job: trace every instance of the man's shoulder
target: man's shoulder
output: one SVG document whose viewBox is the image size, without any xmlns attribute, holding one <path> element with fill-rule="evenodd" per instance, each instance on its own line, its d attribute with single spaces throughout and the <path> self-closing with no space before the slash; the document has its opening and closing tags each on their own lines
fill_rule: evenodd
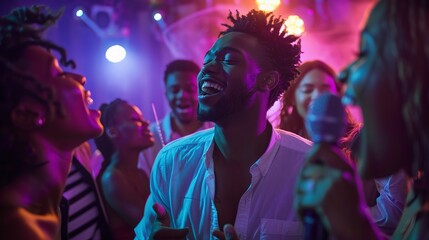
<svg viewBox="0 0 429 240">
<path fill-rule="evenodd" d="M 209 129 L 207 129 L 196 132 L 187 136 L 182 137 L 171 142 L 166 145 L 162 150 L 164 151 L 168 151 L 179 148 L 185 148 L 191 146 L 200 145 L 204 145 L 208 142 L 212 141 L 214 133 L 213 127 Z"/>
<path fill-rule="evenodd" d="M 306 152 L 310 149 L 312 145 L 311 141 L 291 132 L 280 129 L 275 129 L 276 133 L 280 136 L 280 145 L 284 147 L 290 148 L 298 151 L 302 151 Z"/>
</svg>

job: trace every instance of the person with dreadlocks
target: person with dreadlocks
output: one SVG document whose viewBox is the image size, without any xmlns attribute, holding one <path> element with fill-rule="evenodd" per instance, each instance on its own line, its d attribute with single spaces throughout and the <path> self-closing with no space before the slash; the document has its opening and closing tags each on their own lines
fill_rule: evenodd
<svg viewBox="0 0 429 240">
<path fill-rule="evenodd" d="M 298 211 L 305 209 L 314 209 L 320 216 L 325 227 L 335 239 L 387 239 L 376 226 L 366 210 L 358 174 L 365 179 L 383 178 L 402 170 L 413 179 L 402 216 L 391 239 L 429 239 L 429 81 L 429 1 L 423 0 L 398 1 L 394 0 L 380 0 L 372 10 L 361 34 L 360 52 L 355 60 L 340 75 L 340 79 L 347 84 L 343 99 L 344 103 L 355 104 L 361 106 L 364 124 L 361 130 L 359 148 L 356 152 L 359 158 L 357 171 L 345 162 L 335 158 L 328 157 L 317 159 L 325 165 L 315 164 L 310 160 L 305 166 L 297 183 L 295 205 Z M 311 181 L 311 190 L 307 187 Z"/>
<path fill-rule="evenodd" d="M 273 128 L 266 118 L 267 111 L 296 76 L 301 52 L 299 39 L 282 31 L 283 19 L 262 11 L 252 10 L 244 16 L 237 11 L 235 17 L 230 12 L 228 19 L 232 21 L 232 26 L 225 24 L 226 30 L 220 33 L 220 37 L 205 55 L 204 64 L 198 76 L 199 105 L 197 116 L 202 121 L 214 121 L 215 127 L 180 139 L 165 146 L 158 155 L 151 173 L 151 194 L 146 204 L 144 217 L 135 230 L 137 239 L 184 239 L 211 239 L 215 236 L 222 238 L 224 226 L 229 231 L 233 225 L 238 236 L 242 239 L 269 239 L 277 238 L 302 239 L 300 222 L 292 207 L 293 199 L 293 187 L 299 171 L 303 167 L 305 154 L 310 148 L 310 143 L 297 135 Z"/>
<path fill-rule="evenodd" d="M 139 108 L 121 99 L 116 99 L 108 104 L 103 104 L 100 108 L 102 113 L 101 120 L 105 130 L 101 136 L 95 139 L 96 146 L 102 154 L 104 159 L 101 169 L 97 177 L 97 182 L 101 192 L 102 198 L 105 204 L 107 214 L 112 232 L 113 239 L 117 240 L 128 239 L 132 239 L 134 236 L 133 228 L 143 216 L 144 207 L 149 194 L 149 176 L 142 170 L 137 168 L 138 157 L 141 151 L 154 145 L 154 139 L 149 129 L 149 124 L 143 117 Z"/>
<path fill-rule="evenodd" d="M 60 226 L 59 205 L 71 163 L 73 149 L 84 142 L 101 134 L 102 130 L 99 111 L 87 109 L 91 101 L 89 92 L 84 88 L 85 78 L 80 75 L 63 71 L 51 50 L 59 51 L 60 63 L 65 66 L 75 66 L 74 62 L 67 60 L 65 49 L 40 37 L 41 33 L 60 18 L 61 13 L 52 13 L 49 8 L 42 6 L 16 8 L 11 13 L 0 18 L 0 116 L 0 192 L 0 239 L 60 239 Z"/>
</svg>

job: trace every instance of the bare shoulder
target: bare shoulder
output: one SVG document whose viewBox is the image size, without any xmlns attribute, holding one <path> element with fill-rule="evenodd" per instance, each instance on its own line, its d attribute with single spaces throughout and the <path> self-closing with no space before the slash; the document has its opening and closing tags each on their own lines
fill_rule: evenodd
<svg viewBox="0 0 429 240">
<path fill-rule="evenodd" d="M 149 177 L 141 170 L 134 171 L 130 172 L 125 172 L 118 169 L 113 169 L 109 171 L 106 171 L 102 178 L 103 188 L 108 191 L 112 193 L 127 191 L 132 190 L 136 182 L 139 186 L 145 182 L 149 183 Z"/>
</svg>

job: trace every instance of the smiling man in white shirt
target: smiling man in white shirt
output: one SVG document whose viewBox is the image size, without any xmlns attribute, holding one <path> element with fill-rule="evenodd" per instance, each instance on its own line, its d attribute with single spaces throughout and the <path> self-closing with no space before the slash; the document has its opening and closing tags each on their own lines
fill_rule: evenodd
<svg viewBox="0 0 429 240">
<path fill-rule="evenodd" d="M 184 239 L 209 239 L 223 236 L 221 229 L 232 224 L 239 239 L 302 239 L 302 231 L 300 221 L 293 208 L 293 197 L 295 181 L 304 161 L 305 154 L 310 149 L 310 142 L 294 134 L 273 128 L 266 118 L 267 111 L 278 98 L 288 87 L 291 80 L 296 76 L 301 52 L 299 39 L 293 36 L 286 36 L 282 29 L 283 20 L 262 11 L 251 10 L 247 15 L 230 14 L 228 18 L 234 24 L 226 29 L 205 56 L 204 65 L 198 76 L 198 90 L 199 95 L 198 118 L 202 121 L 212 121 L 216 124 L 214 128 L 188 136 L 169 144 L 161 150 L 152 170 L 151 181 L 151 194 L 147 202 L 143 219 L 135 229 L 137 239 Z"/>
</svg>

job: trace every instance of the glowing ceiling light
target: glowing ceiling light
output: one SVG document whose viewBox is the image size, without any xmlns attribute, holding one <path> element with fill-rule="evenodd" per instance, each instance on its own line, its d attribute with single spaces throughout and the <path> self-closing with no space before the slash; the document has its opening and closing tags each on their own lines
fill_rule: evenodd
<svg viewBox="0 0 429 240">
<path fill-rule="evenodd" d="M 284 23 L 284 25 L 282 28 L 283 31 L 286 26 L 287 34 L 289 35 L 293 35 L 298 36 L 302 35 L 305 29 L 304 24 L 304 22 L 299 16 L 295 15 L 290 15 L 286 20 Z"/>
<path fill-rule="evenodd" d="M 107 60 L 113 63 L 117 63 L 120 62 L 125 59 L 126 55 L 126 51 L 125 48 L 120 45 L 113 45 L 106 50 L 105 56 Z"/>
<path fill-rule="evenodd" d="M 157 12 L 156 13 L 155 12 L 153 16 L 154 20 L 159 21 L 163 19 L 161 18 L 163 18 L 161 13 Z"/>
<path fill-rule="evenodd" d="M 76 16 L 79 17 L 83 16 L 84 12 L 82 9 L 77 9 L 75 13 Z"/>
<path fill-rule="evenodd" d="M 280 0 L 257 0 L 256 2 L 259 10 L 265 11 L 268 12 L 274 11 L 280 4 Z"/>
</svg>

